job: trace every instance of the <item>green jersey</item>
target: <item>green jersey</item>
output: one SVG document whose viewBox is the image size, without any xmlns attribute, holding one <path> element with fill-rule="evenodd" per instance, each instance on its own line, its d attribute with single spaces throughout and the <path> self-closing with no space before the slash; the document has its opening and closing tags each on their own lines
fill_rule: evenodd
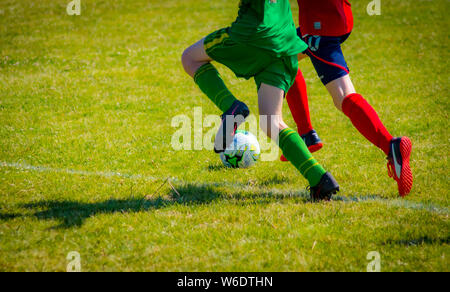
<svg viewBox="0 0 450 292">
<path fill-rule="evenodd" d="M 289 0 L 241 0 L 239 7 L 239 14 L 236 20 L 232 25 L 230 29 L 230 37 L 235 41 L 267 50 L 278 56 L 290 56 L 298 54 L 306 50 L 308 46 L 298 37 L 293 19 Z"/>
</svg>

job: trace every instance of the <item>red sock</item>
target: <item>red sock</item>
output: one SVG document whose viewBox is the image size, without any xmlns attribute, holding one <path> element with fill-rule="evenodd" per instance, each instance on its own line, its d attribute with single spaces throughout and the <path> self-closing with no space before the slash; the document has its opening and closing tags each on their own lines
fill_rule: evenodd
<svg viewBox="0 0 450 292">
<path fill-rule="evenodd" d="M 351 94 L 344 99 L 342 107 L 345 115 L 349 117 L 353 124 L 363 136 L 367 138 L 372 143 L 385 152 L 386 155 L 389 155 L 390 149 L 390 143 L 393 138 L 383 124 L 378 115 L 371 105 L 359 94 Z"/>
<path fill-rule="evenodd" d="M 295 82 L 287 94 L 286 98 L 291 112 L 298 129 L 300 135 L 306 134 L 313 130 L 310 118 L 306 83 L 302 74 L 301 70 L 298 71 Z"/>
</svg>

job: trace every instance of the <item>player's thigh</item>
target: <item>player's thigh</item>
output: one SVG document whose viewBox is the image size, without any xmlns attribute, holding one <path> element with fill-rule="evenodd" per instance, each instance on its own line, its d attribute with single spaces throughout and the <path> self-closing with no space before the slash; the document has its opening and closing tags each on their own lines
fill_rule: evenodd
<svg viewBox="0 0 450 292">
<path fill-rule="evenodd" d="M 341 44 L 341 37 L 329 37 L 311 36 L 306 40 L 309 47 L 307 54 L 309 56 L 318 76 L 324 85 L 349 74 L 349 69 L 342 51 Z"/>
</svg>

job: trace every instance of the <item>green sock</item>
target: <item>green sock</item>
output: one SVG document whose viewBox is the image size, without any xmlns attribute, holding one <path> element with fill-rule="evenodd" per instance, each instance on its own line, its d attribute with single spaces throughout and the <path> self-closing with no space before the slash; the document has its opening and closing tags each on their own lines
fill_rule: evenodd
<svg viewBox="0 0 450 292">
<path fill-rule="evenodd" d="M 280 132 L 279 137 L 279 145 L 284 155 L 301 173 L 309 182 L 312 188 L 318 185 L 322 177 L 326 172 L 324 168 L 314 159 L 303 140 L 297 132 L 290 128 L 286 128 Z"/>
<path fill-rule="evenodd" d="M 221 78 L 219 73 L 215 67 L 212 64 L 208 63 L 198 69 L 194 77 L 194 81 L 199 87 L 219 109 L 223 112 L 225 112 L 230 109 L 232 105 L 236 100 L 236 99 L 228 89 Z"/>
</svg>

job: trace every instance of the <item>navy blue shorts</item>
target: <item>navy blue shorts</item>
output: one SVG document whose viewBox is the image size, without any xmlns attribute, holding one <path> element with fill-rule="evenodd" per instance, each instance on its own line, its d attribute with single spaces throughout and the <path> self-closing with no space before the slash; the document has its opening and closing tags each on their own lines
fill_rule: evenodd
<svg viewBox="0 0 450 292">
<path fill-rule="evenodd" d="M 346 41 L 350 34 L 339 37 L 308 36 L 302 37 L 300 30 L 298 27 L 297 31 L 298 35 L 308 44 L 309 48 L 305 53 L 309 56 L 319 77 L 324 85 L 349 74 L 349 69 L 342 51 L 341 44 Z"/>
</svg>

